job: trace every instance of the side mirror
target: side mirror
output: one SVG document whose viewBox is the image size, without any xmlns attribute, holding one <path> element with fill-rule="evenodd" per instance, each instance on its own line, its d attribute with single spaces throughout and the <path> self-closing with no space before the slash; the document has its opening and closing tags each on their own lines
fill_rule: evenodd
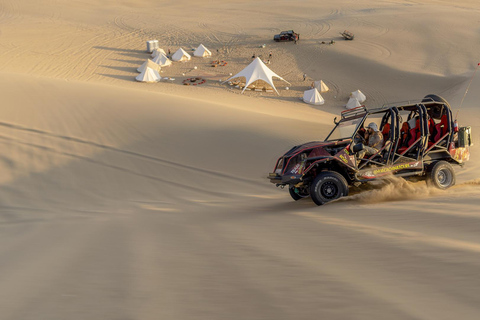
<svg viewBox="0 0 480 320">
<path fill-rule="evenodd" d="M 355 144 L 352 149 L 352 150 L 354 153 L 358 153 L 360 151 L 364 149 L 364 145 L 361 143 L 357 143 L 359 144 Z"/>
</svg>

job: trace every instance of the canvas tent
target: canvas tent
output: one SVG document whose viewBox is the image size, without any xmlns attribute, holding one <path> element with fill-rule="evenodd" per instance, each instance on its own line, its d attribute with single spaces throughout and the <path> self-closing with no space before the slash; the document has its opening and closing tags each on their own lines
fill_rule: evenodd
<svg viewBox="0 0 480 320">
<path fill-rule="evenodd" d="M 353 97 L 357 99 L 360 103 L 362 103 L 366 100 L 366 96 L 359 90 L 358 90 L 356 91 L 355 91 L 351 93 L 351 97 Z"/>
<path fill-rule="evenodd" d="M 304 102 L 309 104 L 318 105 L 323 105 L 325 102 L 324 98 L 322 97 L 316 88 L 314 88 L 304 92 L 303 99 Z"/>
<path fill-rule="evenodd" d="M 172 62 L 164 53 L 160 53 L 159 55 L 152 60 L 153 62 L 162 67 L 168 66 L 172 64 Z"/>
<path fill-rule="evenodd" d="M 198 48 L 194 51 L 194 56 L 199 57 L 209 57 L 213 54 L 202 44 L 200 44 Z"/>
<path fill-rule="evenodd" d="M 329 91 L 329 89 L 327 85 L 321 80 L 314 82 L 314 88 L 316 88 L 321 93 Z"/>
<path fill-rule="evenodd" d="M 229 81 L 236 78 L 243 77 L 245 78 L 245 86 L 242 91 L 242 94 L 248 86 L 255 81 L 262 80 L 268 84 L 279 94 L 273 83 L 273 77 L 275 77 L 290 84 L 289 82 L 288 82 L 268 68 L 261 60 L 258 56 L 255 60 L 237 74 L 224 81 L 225 82 Z"/>
<path fill-rule="evenodd" d="M 151 55 L 152 59 L 153 58 L 157 57 L 160 53 L 166 54 L 164 50 L 161 48 L 155 48 Z"/>
<path fill-rule="evenodd" d="M 355 98 L 353 97 L 351 97 L 348 101 L 346 105 L 346 109 L 350 109 L 361 106 L 360 102 Z"/>
<path fill-rule="evenodd" d="M 191 57 L 183 48 L 179 48 L 171 57 L 173 61 L 186 61 L 191 59 Z"/>
<path fill-rule="evenodd" d="M 159 72 L 161 68 L 160 67 L 160 66 L 151 60 L 149 59 L 148 59 L 136 70 L 140 73 L 142 72 L 146 69 L 145 68 L 149 67 Z"/>
<path fill-rule="evenodd" d="M 158 72 L 158 71 L 155 70 L 149 67 L 146 67 L 144 71 L 138 75 L 135 79 L 138 81 L 143 82 L 156 82 L 160 81 L 161 78 Z"/>
</svg>

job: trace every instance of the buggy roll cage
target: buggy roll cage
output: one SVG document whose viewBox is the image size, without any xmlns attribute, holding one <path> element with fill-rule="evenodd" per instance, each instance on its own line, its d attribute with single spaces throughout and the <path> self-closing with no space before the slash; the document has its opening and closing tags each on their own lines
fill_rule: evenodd
<svg viewBox="0 0 480 320">
<path fill-rule="evenodd" d="M 340 121 L 334 120 L 335 126 L 324 141 L 328 141 L 328 138 L 341 122 L 361 118 L 354 131 L 353 136 L 362 128 L 366 119 L 370 115 L 375 114 L 384 113 L 381 122 L 379 130 L 382 131 L 387 123 L 390 123 L 389 137 L 382 148 L 378 152 L 366 159 L 359 168 L 359 170 L 369 163 L 381 165 L 393 165 L 400 162 L 413 161 L 422 161 L 426 155 L 441 152 L 448 152 L 448 147 L 453 140 L 452 130 L 453 128 L 453 122 L 451 109 L 447 103 L 436 101 L 429 97 L 427 97 L 421 100 L 407 101 L 390 104 L 385 104 L 381 107 L 369 109 L 364 105 L 341 112 L 341 117 Z M 419 125 L 418 132 L 418 136 L 412 144 L 400 152 L 401 125 L 403 122 L 400 112 L 409 112 L 407 121 L 417 119 Z M 429 120 L 434 108 L 441 107 L 440 117 L 445 114 L 447 118 L 447 126 L 444 131 L 445 133 L 436 141 L 431 141 L 430 136 L 434 133 L 429 131 Z"/>
</svg>

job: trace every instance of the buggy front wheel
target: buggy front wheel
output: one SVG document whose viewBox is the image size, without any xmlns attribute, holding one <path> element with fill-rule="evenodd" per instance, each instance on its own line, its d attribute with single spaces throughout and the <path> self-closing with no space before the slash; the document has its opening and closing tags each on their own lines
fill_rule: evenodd
<svg viewBox="0 0 480 320">
<path fill-rule="evenodd" d="M 325 171 L 318 174 L 314 180 L 310 187 L 310 195 L 313 201 L 318 205 L 322 205 L 330 201 L 335 200 L 341 197 L 348 195 L 348 185 L 345 179 L 340 173 L 334 172 Z"/>
</svg>

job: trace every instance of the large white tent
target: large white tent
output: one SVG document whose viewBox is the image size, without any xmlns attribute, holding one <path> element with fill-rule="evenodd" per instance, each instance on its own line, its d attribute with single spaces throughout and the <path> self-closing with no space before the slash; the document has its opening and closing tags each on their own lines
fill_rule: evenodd
<svg viewBox="0 0 480 320">
<path fill-rule="evenodd" d="M 159 55 L 152 60 L 153 62 L 162 67 L 168 66 L 172 64 L 172 62 L 164 53 L 160 53 Z"/>
<path fill-rule="evenodd" d="M 323 105 L 325 102 L 324 98 L 321 96 L 316 87 L 312 89 L 304 91 L 303 100 L 304 102 L 309 104 L 318 105 Z"/>
<path fill-rule="evenodd" d="M 321 93 L 329 91 L 329 89 L 327 85 L 321 80 L 314 82 L 314 88 L 316 88 Z"/>
<path fill-rule="evenodd" d="M 361 103 L 362 103 L 366 100 L 366 96 L 359 90 L 355 90 L 357 91 L 352 92 L 350 96 L 355 98 Z"/>
<path fill-rule="evenodd" d="M 166 54 L 164 50 L 161 48 L 155 48 L 151 55 L 152 59 L 153 58 L 157 57 L 160 53 Z"/>
<path fill-rule="evenodd" d="M 143 72 L 147 67 L 151 68 L 159 72 L 161 68 L 160 67 L 160 66 L 153 61 L 149 59 L 148 59 L 136 70 L 140 73 Z"/>
<path fill-rule="evenodd" d="M 245 78 L 245 86 L 241 93 L 243 93 L 248 86 L 255 81 L 261 80 L 267 83 L 279 94 L 273 83 L 273 77 L 275 77 L 290 84 L 290 83 L 279 76 L 271 70 L 262 62 L 260 58 L 256 57 L 254 61 L 237 74 L 231 77 L 223 82 L 226 82 L 232 79 L 243 77 Z"/>
<path fill-rule="evenodd" d="M 361 106 L 360 102 L 354 97 L 351 97 L 348 101 L 346 105 L 346 109 L 350 109 Z"/>
<path fill-rule="evenodd" d="M 171 57 L 173 61 L 186 61 L 191 59 L 191 57 L 183 48 L 179 48 Z"/>
<path fill-rule="evenodd" d="M 198 48 L 193 52 L 194 56 L 199 57 L 208 57 L 212 56 L 212 53 L 202 44 L 200 44 Z"/>
<path fill-rule="evenodd" d="M 160 81 L 161 78 L 158 72 L 158 71 L 148 67 L 146 67 L 144 71 L 138 75 L 135 79 L 138 81 L 143 82 L 156 82 Z"/>
</svg>

